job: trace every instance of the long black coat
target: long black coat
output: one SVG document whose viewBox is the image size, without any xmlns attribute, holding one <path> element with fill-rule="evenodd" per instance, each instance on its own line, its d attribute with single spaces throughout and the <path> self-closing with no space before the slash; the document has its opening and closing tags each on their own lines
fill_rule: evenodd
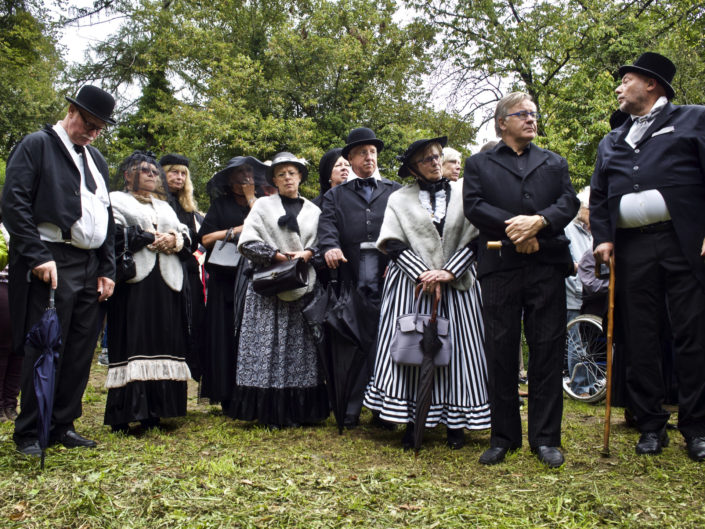
<svg viewBox="0 0 705 529">
<path fill-rule="evenodd" d="M 51 222 L 66 232 L 82 216 L 80 193 L 80 173 L 60 138 L 48 124 L 44 129 L 26 136 L 11 153 L 6 168 L 6 178 L 2 200 L 3 222 L 13 238 L 10 248 L 10 293 L 13 318 L 13 345 L 19 350 L 24 341 L 25 317 L 29 284 L 26 279 L 27 275 L 34 267 L 54 259 L 49 249 L 39 236 L 37 225 L 43 222 Z M 114 225 L 112 211 L 109 207 L 108 233 L 104 243 L 97 251 L 99 262 L 98 277 L 115 278 L 114 238 Z M 107 162 L 96 148 L 87 147 L 109 191 Z"/>
<path fill-rule="evenodd" d="M 705 287 L 705 263 L 700 255 L 705 233 L 705 106 L 679 106 L 668 103 L 655 119 L 633 150 L 624 140 L 633 122 L 629 119 L 621 126 L 612 131 L 600 142 L 596 164 L 591 183 L 590 212 L 590 223 L 595 247 L 604 242 L 614 242 L 621 197 L 625 194 L 652 189 L 658 189 L 666 202 L 680 246 L 700 283 Z"/>
<path fill-rule="evenodd" d="M 529 157 L 524 178 L 502 155 L 501 149 L 504 144 L 500 143 L 496 148 L 470 157 L 465 162 L 463 191 L 465 215 L 480 231 L 479 242 L 478 273 L 481 277 L 491 272 L 521 267 L 528 263 L 565 264 L 567 275 L 572 273 L 572 261 L 564 228 L 577 214 L 579 203 L 570 180 L 567 162 L 561 156 L 532 144 L 525 155 Z M 500 251 L 486 249 L 487 240 L 507 240 L 505 221 L 517 215 L 536 215 L 543 215 L 550 224 L 538 232 L 539 251 L 532 254 L 518 254 L 510 243 Z"/>
<path fill-rule="evenodd" d="M 322 212 L 319 218 L 318 232 L 319 246 L 323 253 L 331 249 L 340 248 L 348 261 L 348 266 L 342 266 L 343 279 L 349 279 L 357 283 L 360 260 L 360 243 L 366 242 L 375 243 L 379 235 L 389 195 L 394 191 L 400 188 L 400 184 L 383 178 L 379 181 L 369 204 L 356 188 L 354 179 L 330 189 L 324 196 L 320 208 Z M 385 256 L 380 255 L 379 273 L 380 283 L 388 260 Z"/>
</svg>

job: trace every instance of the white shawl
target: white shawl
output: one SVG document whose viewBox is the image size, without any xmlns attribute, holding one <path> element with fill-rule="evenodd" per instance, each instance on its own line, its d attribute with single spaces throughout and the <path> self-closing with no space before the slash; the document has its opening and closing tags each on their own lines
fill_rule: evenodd
<svg viewBox="0 0 705 529">
<path fill-rule="evenodd" d="M 303 206 L 297 217 L 300 235 L 286 228 L 281 227 L 276 223 L 280 217 L 286 214 L 279 195 L 274 195 L 258 199 L 254 204 L 244 223 L 242 232 L 239 239 L 238 250 L 245 243 L 254 241 L 263 242 L 282 253 L 299 251 L 317 246 L 317 234 L 318 218 L 320 214 L 320 209 L 310 201 L 304 198 Z M 278 294 L 279 299 L 286 301 L 295 301 L 313 290 L 316 278 L 315 272 L 309 261 L 308 286 Z"/>
<path fill-rule="evenodd" d="M 391 239 L 398 240 L 405 244 L 432 270 L 442 269 L 454 254 L 479 235 L 479 230 L 470 224 L 464 215 L 462 191 L 462 182 L 450 182 L 451 191 L 445 219 L 443 237 L 440 236 L 429 213 L 419 200 L 419 187 L 417 183 L 408 185 L 392 193 L 389 198 L 377 244 L 378 250 L 385 252 L 386 242 Z M 450 283 L 455 289 L 466 290 L 473 284 L 472 274 L 464 274 Z"/>
</svg>

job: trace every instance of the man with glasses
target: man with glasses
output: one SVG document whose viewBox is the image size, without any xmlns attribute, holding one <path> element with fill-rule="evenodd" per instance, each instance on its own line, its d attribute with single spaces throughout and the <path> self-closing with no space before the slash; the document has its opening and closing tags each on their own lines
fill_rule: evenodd
<svg viewBox="0 0 705 529">
<path fill-rule="evenodd" d="M 385 145 L 370 128 L 361 127 L 352 130 L 347 137 L 347 142 L 341 154 L 351 163 L 351 174 L 346 182 L 329 190 L 322 199 L 318 234 L 320 247 L 324 254 L 326 263 L 331 270 L 339 270 L 339 280 L 351 282 L 376 308 L 380 305 L 384 273 L 389 259 L 377 250 L 376 245 L 389 195 L 402 186 L 397 183 L 381 177 L 377 165 L 377 155 Z M 374 368 L 375 351 L 372 347 L 355 385 L 345 418 L 345 425 L 350 428 L 357 426 L 365 389 Z"/>
<path fill-rule="evenodd" d="M 15 423 L 14 440 L 20 453 L 32 456 L 40 455 L 37 427 L 38 406 L 34 391 L 33 366 L 41 351 L 24 344 L 26 333 L 40 318 L 48 303 L 50 289 L 55 289 L 56 308 L 61 327 L 61 346 L 56 367 L 54 406 L 51 422 L 51 440 L 70 448 L 96 446 L 95 442 L 75 432 L 74 420 L 81 416 L 81 399 L 86 386 L 100 324 L 98 303 L 108 299 L 113 292 L 115 272 L 113 222 L 108 192 L 108 165 L 98 150 L 90 146 L 107 124 L 116 123 L 110 118 L 116 102 L 110 94 L 94 86 L 85 85 L 75 98 L 66 97 L 70 104 L 63 120 L 25 137 L 10 154 L 6 169 L 6 180 L 2 200 L 3 220 L 11 236 L 9 289 L 14 351 L 24 355 L 21 389 L 20 413 Z"/>
<path fill-rule="evenodd" d="M 501 139 L 494 148 L 468 158 L 464 170 L 464 205 L 466 217 L 480 230 L 479 242 L 478 275 L 481 283 L 492 431 L 489 449 L 480 456 L 480 463 L 490 465 L 502 462 L 508 452 L 521 448 L 522 438 L 517 381 L 519 367 L 518 356 L 522 319 L 529 349 L 529 377 L 528 439 L 530 447 L 541 462 L 551 467 L 560 467 L 564 461 L 561 451 L 562 388 L 561 373 L 565 345 L 566 311 L 565 277 L 573 272 L 573 264 L 564 228 L 576 215 L 580 205 L 570 181 L 566 159 L 531 143 L 537 133 L 537 109 L 530 95 L 516 91 L 501 99 L 495 110 L 495 131 Z M 487 249 L 487 241 L 501 241 L 501 250 Z"/>
</svg>

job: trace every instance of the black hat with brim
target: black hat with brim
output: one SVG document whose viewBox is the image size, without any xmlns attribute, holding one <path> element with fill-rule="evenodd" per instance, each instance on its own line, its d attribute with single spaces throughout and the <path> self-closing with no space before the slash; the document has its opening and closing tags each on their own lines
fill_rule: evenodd
<svg viewBox="0 0 705 529">
<path fill-rule="evenodd" d="M 397 156 L 397 161 L 403 162 L 398 171 L 398 176 L 403 177 L 412 176 L 410 169 L 411 160 L 416 152 L 425 149 L 429 144 L 437 143 L 441 145 L 441 147 L 445 147 L 447 143 L 447 136 L 446 136 L 429 139 L 421 139 L 413 142 L 402 155 Z"/>
<path fill-rule="evenodd" d="M 216 173 L 207 183 L 207 192 L 212 197 L 216 197 L 229 192 L 231 187 L 229 179 L 230 171 L 244 165 L 252 166 L 254 178 L 254 184 L 258 186 L 267 185 L 265 174 L 267 166 L 256 158 L 251 156 L 238 156 L 230 159 L 224 168 Z"/>
<path fill-rule="evenodd" d="M 274 186 L 273 177 L 274 168 L 278 165 L 289 164 L 296 166 L 299 170 L 301 174 L 301 183 L 303 183 L 307 180 L 308 174 L 308 169 L 305 160 L 297 158 L 296 156 L 289 152 L 278 152 L 273 158 L 270 166 L 266 167 L 266 178 L 270 185 Z"/>
<path fill-rule="evenodd" d="M 374 145 L 379 153 L 384 149 L 384 142 L 376 137 L 375 133 L 370 129 L 365 127 L 361 127 L 352 130 L 349 134 L 346 140 L 346 144 L 342 150 L 342 156 L 347 159 L 350 151 L 355 147 L 363 145 Z"/>
<path fill-rule="evenodd" d="M 115 107 L 115 100 L 113 96 L 98 87 L 91 85 L 85 85 L 79 91 L 76 98 L 65 96 L 66 100 L 96 117 L 107 124 L 114 125 L 117 123 L 110 117 Z"/>
<path fill-rule="evenodd" d="M 184 166 L 188 168 L 190 162 L 188 158 L 182 155 L 175 153 L 170 153 L 165 155 L 159 160 L 159 164 L 163 167 L 165 166 L 180 165 Z"/>
<path fill-rule="evenodd" d="M 621 79 L 627 72 L 634 72 L 657 80 L 664 88 L 666 92 L 666 96 L 669 100 L 674 97 L 675 92 L 670 83 L 671 83 L 676 72 L 676 67 L 669 59 L 662 55 L 651 52 L 645 52 L 631 65 L 625 65 L 620 67 L 618 73 Z"/>
</svg>

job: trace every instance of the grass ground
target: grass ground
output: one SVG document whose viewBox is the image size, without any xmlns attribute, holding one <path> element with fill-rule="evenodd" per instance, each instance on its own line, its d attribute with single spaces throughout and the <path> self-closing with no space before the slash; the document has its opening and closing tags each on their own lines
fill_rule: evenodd
<svg viewBox="0 0 705 529">
<path fill-rule="evenodd" d="M 101 423 L 106 391 L 102 386 L 106 368 L 95 364 L 84 400 L 84 416 L 77 424 L 78 431 L 100 442 L 96 450 L 68 450 L 59 446 L 48 450 L 46 470 L 40 472 L 38 460 L 18 456 L 11 441 L 12 425 L 0 425 L 0 527 L 47 528 L 275 528 L 286 527 L 313 528 L 367 527 L 372 528 L 469 528 L 593 528 L 612 527 L 657 528 L 705 528 L 705 489 L 702 466 L 688 460 L 680 434 L 670 432 L 671 444 L 660 457 L 637 457 L 632 449 L 637 436 L 622 423 L 620 410 L 614 410 L 610 458 L 601 458 L 603 408 L 565 400 L 563 444 L 567 464 L 556 470 L 546 469 L 524 448 L 496 467 L 482 467 L 476 460 L 489 443 L 489 432 L 469 433 L 467 446 L 457 452 L 446 448 L 444 428 L 427 431 L 424 448 L 418 458 L 400 449 L 401 432 L 387 432 L 368 426 L 370 415 L 362 415 L 363 426 L 339 436 L 331 418 L 323 426 L 275 431 L 222 417 L 219 408 L 199 403 L 192 384 L 188 416 L 164 421 L 164 429 L 127 435 L 110 433 Z"/>
</svg>

